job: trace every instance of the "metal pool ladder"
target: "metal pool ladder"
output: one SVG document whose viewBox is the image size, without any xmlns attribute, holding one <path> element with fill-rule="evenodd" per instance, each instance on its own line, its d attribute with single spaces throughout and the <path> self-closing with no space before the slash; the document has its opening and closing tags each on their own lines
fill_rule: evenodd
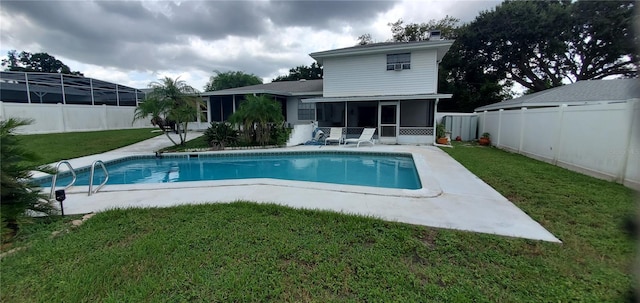
<svg viewBox="0 0 640 303">
<path fill-rule="evenodd" d="M 90 196 L 93 194 L 98 192 L 107 182 L 109 178 L 109 174 L 102 160 L 97 160 L 92 163 L 92 164 L 90 172 L 89 185 L 88 196 Z M 95 169 L 95 168 L 97 164 L 99 164 L 103 170 L 105 174 L 105 179 L 94 191 L 93 188 L 93 180 Z"/>
<path fill-rule="evenodd" d="M 73 186 L 76 181 L 77 177 L 75 172 L 71 165 L 68 161 L 65 160 L 63 161 L 58 162 L 55 168 L 55 175 L 52 177 L 51 190 L 49 198 L 52 199 L 54 196 L 57 178 L 60 171 L 60 167 L 62 164 L 66 164 L 73 177 L 71 182 L 66 186 L 65 185 L 64 190 L 68 189 L 69 187 Z"/>
</svg>

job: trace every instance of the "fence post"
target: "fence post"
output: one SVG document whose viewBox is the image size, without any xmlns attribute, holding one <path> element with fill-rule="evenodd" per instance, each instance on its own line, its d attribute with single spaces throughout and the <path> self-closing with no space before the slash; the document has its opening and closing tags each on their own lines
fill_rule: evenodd
<svg viewBox="0 0 640 303">
<path fill-rule="evenodd" d="M 562 143 L 563 127 L 563 120 L 564 110 L 569 106 L 566 104 L 561 104 L 558 108 L 558 118 L 557 125 L 558 127 L 556 135 L 553 146 L 550 148 L 555 148 L 553 155 L 552 163 L 553 165 L 557 165 L 559 155 L 561 148 Z"/>
<path fill-rule="evenodd" d="M 487 110 L 485 110 L 484 112 L 483 110 L 482 123 L 482 129 L 480 133 L 480 136 L 482 136 L 482 135 L 485 131 L 486 120 Z"/>
<path fill-rule="evenodd" d="M 504 109 L 500 109 L 499 111 L 498 118 L 498 127 L 496 145 L 494 146 L 499 147 L 500 145 L 501 129 L 502 119 L 502 115 L 504 111 Z"/>
<path fill-rule="evenodd" d="M 108 130 L 108 117 L 107 106 L 106 104 L 102 104 L 103 112 L 103 130 Z"/>
<path fill-rule="evenodd" d="M 4 121 L 5 120 L 4 115 L 4 104 L 1 100 L 0 103 L 0 121 Z"/>
<path fill-rule="evenodd" d="M 520 138 L 518 150 L 518 153 L 522 153 L 523 144 L 524 140 L 525 130 L 525 125 L 526 113 L 527 109 L 526 107 L 522 107 L 521 109 L 520 122 Z"/>
<path fill-rule="evenodd" d="M 640 104 L 637 100 L 629 100 L 626 104 L 625 112 L 627 113 L 627 118 L 629 122 L 627 131 L 626 136 L 626 145 L 622 157 L 621 164 L 618 171 L 617 178 L 618 182 L 622 184 L 625 183 L 628 160 L 631 155 L 638 151 L 630 151 L 633 132 L 633 128 L 635 121 L 637 115 L 635 110 L 637 104 Z"/>
<path fill-rule="evenodd" d="M 61 103 L 57 103 L 57 105 L 59 109 L 58 111 L 59 113 L 58 117 L 60 122 L 60 125 L 62 132 L 67 132 L 66 125 L 65 113 L 66 114 L 64 105 Z"/>
</svg>

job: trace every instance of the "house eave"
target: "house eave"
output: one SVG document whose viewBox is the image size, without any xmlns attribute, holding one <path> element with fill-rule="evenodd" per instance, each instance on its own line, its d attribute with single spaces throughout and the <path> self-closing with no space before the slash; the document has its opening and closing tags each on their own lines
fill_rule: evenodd
<svg viewBox="0 0 640 303">
<path fill-rule="evenodd" d="M 234 91 L 225 90 L 205 92 L 200 94 L 202 96 L 213 96 L 232 95 L 236 95 L 259 94 L 268 94 L 273 95 L 292 96 L 292 93 L 288 92 L 281 91 L 269 90 L 260 89 L 258 90 L 232 90 Z"/>
<path fill-rule="evenodd" d="M 322 96 L 322 91 L 298 92 L 291 92 L 275 90 L 253 89 L 248 90 L 225 90 L 204 92 L 199 94 L 201 96 L 214 96 L 237 95 L 243 95 L 264 94 L 275 95 L 291 97 L 294 96 Z"/>
<path fill-rule="evenodd" d="M 313 92 L 298 92 L 290 93 L 290 96 L 322 96 L 323 92 L 321 91 L 315 91 Z"/>
<path fill-rule="evenodd" d="M 417 94 L 415 95 L 391 95 L 369 96 L 359 96 L 337 97 L 328 97 L 308 98 L 300 100 L 303 103 L 312 103 L 335 102 L 347 102 L 370 101 L 401 101 L 414 100 L 437 99 L 448 99 L 452 97 L 452 94 Z"/>
<path fill-rule="evenodd" d="M 386 53 L 398 51 L 429 50 L 428 49 L 442 49 L 442 57 L 447 52 L 455 40 L 439 40 L 437 41 L 416 42 L 408 43 L 404 43 L 400 42 L 392 44 L 359 48 L 347 48 L 310 53 L 309 55 L 318 62 L 322 63 L 323 59 L 326 58 L 346 56 L 371 54 Z"/>
</svg>

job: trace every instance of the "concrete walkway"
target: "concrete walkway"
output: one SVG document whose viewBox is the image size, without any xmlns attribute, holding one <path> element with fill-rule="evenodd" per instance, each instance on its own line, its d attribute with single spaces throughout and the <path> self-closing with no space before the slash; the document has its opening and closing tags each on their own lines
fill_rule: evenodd
<svg viewBox="0 0 640 303">
<path fill-rule="evenodd" d="M 234 153 L 335 150 L 341 151 L 388 152 L 412 153 L 424 188 L 418 191 L 386 189 L 308 182 L 267 179 L 251 179 L 185 182 L 132 185 L 108 185 L 92 196 L 87 195 L 88 186 L 74 186 L 67 191 L 67 199 L 64 203 L 66 214 L 79 214 L 102 211 L 113 208 L 130 207 L 165 207 L 184 204 L 215 203 L 229 203 L 240 200 L 255 201 L 259 203 L 274 203 L 299 208 L 331 210 L 344 213 L 366 215 L 388 220 L 441 228 L 446 228 L 556 242 L 561 241 L 512 203 L 438 148 L 431 146 L 378 145 L 371 147 L 320 146 L 302 146 L 265 150 L 234 151 Z M 105 161 L 133 155 L 151 155 L 154 151 L 173 144 L 164 136 L 159 136 L 136 144 L 102 154 L 69 160 L 75 168 L 91 165 L 93 161 L 99 159 Z M 202 133 L 189 133 L 190 139 Z"/>
<path fill-rule="evenodd" d="M 153 138 L 149 139 L 127 146 L 107 152 L 108 153 L 152 153 L 159 150 L 163 148 L 169 147 L 174 145 L 167 137 L 166 135 L 160 135 Z M 203 135 L 203 132 L 188 132 L 186 137 L 187 141 L 197 138 Z M 179 143 L 180 141 L 179 135 L 174 133 L 168 133 L 171 138 L 176 142 Z"/>
</svg>

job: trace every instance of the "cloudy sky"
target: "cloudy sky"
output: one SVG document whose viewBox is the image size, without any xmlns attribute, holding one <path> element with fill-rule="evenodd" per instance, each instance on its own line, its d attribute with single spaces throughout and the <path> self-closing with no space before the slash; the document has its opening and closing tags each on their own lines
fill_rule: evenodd
<svg viewBox="0 0 640 303">
<path fill-rule="evenodd" d="M 439 1 L 357 1 L 139 1 L 23 1 L 1 0 L 0 5 L 0 52 L 4 59 L 9 50 L 48 53 L 86 76 L 144 89 L 152 81 L 165 76 L 179 77 L 196 88 L 201 90 L 214 71 L 241 71 L 259 76 L 265 83 L 279 75 L 287 74 L 288 69 L 300 65 L 310 65 L 313 61 L 308 53 L 356 45 L 358 36 L 368 32 L 377 43 L 392 38 L 388 23 L 402 19 L 407 23 L 420 23 L 450 15 L 466 22 L 473 20 L 479 11 L 491 9 L 501 2 L 493 0 Z"/>
</svg>

